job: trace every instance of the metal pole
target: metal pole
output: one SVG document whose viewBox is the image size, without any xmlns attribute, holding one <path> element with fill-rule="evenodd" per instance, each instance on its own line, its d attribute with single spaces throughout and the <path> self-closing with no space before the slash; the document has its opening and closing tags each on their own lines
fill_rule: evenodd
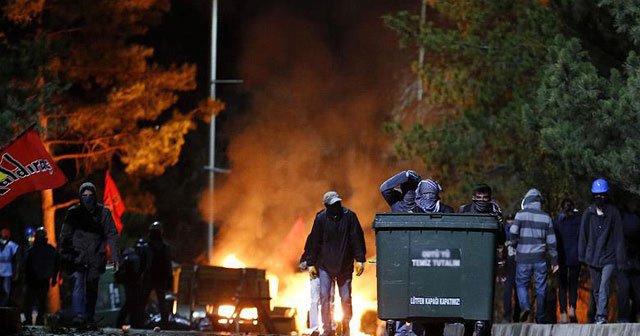
<svg viewBox="0 0 640 336">
<path fill-rule="evenodd" d="M 209 209 L 208 228 L 207 251 L 209 265 L 213 263 L 214 231 L 214 183 L 215 173 L 214 169 L 215 165 L 215 145 L 216 117 L 213 113 L 212 116 L 210 126 L 209 162 Z M 215 101 L 216 98 L 216 68 L 217 46 L 218 5 L 218 0 L 212 0 L 211 38 L 211 47 L 210 84 L 210 98 Z"/>
<path fill-rule="evenodd" d="M 425 54 L 425 50 L 424 46 L 420 46 L 419 52 L 418 69 L 419 72 L 418 77 L 418 85 L 419 83 L 418 92 L 418 100 L 422 100 L 424 92 L 423 81 L 421 77 L 422 73 Z M 422 5 L 421 6 L 420 28 L 419 29 L 420 33 L 422 33 L 425 22 L 426 16 L 426 0 L 421 0 Z"/>
</svg>

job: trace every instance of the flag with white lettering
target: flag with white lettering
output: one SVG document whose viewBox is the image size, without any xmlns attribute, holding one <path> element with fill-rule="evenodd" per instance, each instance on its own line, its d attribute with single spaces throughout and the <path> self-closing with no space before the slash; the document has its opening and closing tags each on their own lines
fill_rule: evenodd
<svg viewBox="0 0 640 336">
<path fill-rule="evenodd" d="M 63 173 L 55 164 L 51 156 L 46 150 L 36 131 L 32 127 L 11 142 L 5 147 L 0 150 L 0 209 L 20 195 L 34 191 L 57 188 L 63 185 L 67 180 Z"/>
</svg>

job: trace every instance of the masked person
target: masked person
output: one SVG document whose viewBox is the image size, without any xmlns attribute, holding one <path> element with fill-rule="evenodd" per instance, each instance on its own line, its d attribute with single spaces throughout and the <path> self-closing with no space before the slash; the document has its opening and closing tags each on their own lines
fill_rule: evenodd
<svg viewBox="0 0 640 336">
<path fill-rule="evenodd" d="M 502 220 L 502 211 L 500 207 L 497 203 L 492 196 L 492 191 L 491 187 L 486 184 L 479 184 L 474 187 L 472 198 L 472 203 L 467 204 L 463 205 L 459 208 L 459 213 L 467 213 L 490 214 L 498 216 L 499 220 Z"/>
<path fill-rule="evenodd" d="M 536 323 L 546 323 L 544 307 L 547 281 L 547 265 L 546 256 L 548 252 L 551 257 L 552 272 L 555 273 L 558 269 L 557 243 L 551 217 L 541 209 L 542 197 L 538 189 L 530 189 L 525 195 L 521 204 L 521 209 L 516 215 L 513 223 L 510 227 L 510 232 L 512 236 L 512 245 L 516 247 L 516 285 L 521 312 L 520 317 L 521 322 L 527 321 L 530 312 L 528 290 L 532 274 L 535 280 L 536 306 Z"/>
<path fill-rule="evenodd" d="M 392 212 L 411 212 L 416 206 L 415 200 L 416 196 L 416 188 L 421 179 L 421 178 L 414 170 L 406 170 L 397 173 L 381 184 L 380 189 L 382 196 L 391 208 Z"/>
<path fill-rule="evenodd" d="M 554 228 L 558 244 L 559 263 L 558 282 L 558 295 L 560 307 L 561 319 L 560 323 L 577 322 L 575 310 L 577 306 L 578 284 L 581 265 L 578 259 L 578 243 L 580 228 L 581 217 L 572 200 L 568 199 L 564 199 L 561 203 L 561 210 L 554 222 Z M 567 296 L 570 301 L 567 303 Z"/>
<path fill-rule="evenodd" d="M 47 305 L 49 288 L 56 285 L 59 266 L 59 258 L 56 250 L 47 240 L 47 234 L 44 227 L 38 227 L 34 233 L 34 240 L 33 245 L 25 252 L 25 277 L 26 285 L 24 309 L 24 313 L 27 324 L 31 324 L 31 319 L 33 308 L 36 309 L 37 315 L 35 323 L 41 326 L 44 322 L 44 317 L 47 312 Z"/>
<path fill-rule="evenodd" d="M 592 293 L 596 306 L 596 313 L 595 320 L 596 324 L 602 324 L 607 322 L 609 291 L 609 283 L 617 268 L 624 269 L 624 255 L 625 249 L 623 231 L 620 212 L 616 207 L 608 203 L 608 195 L 609 191 L 608 182 L 603 179 L 595 179 L 592 184 L 591 190 L 593 202 L 585 211 L 582 217 L 579 237 L 578 252 L 580 261 L 588 265 L 592 283 Z"/>
<path fill-rule="evenodd" d="M 149 238 L 146 257 L 146 267 L 143 277 L 143 285 L 144 289 L 143 296 L 143 303 L 147 302 L 152 291 L 155 292 L 160 310 L 161 322 L 160 326 L 163 330 L 168 328 L 169 316 L 170 308 L 164 296 L 172 290 L 173 282 L 173 270 L 171 262 L 171 247 L 164 241 L 162 225 L 158 220 L 150 225 L 149 230 Z"/>
<path fill-rule="evenodd" d="M 437 181 L 430 179 L 424 179 L 419 182 L 416 189 L 416 199 L 415 197 L 416 206 L 412 212 L 417 213 L 454 213 L 453 208 L 441 202 L 439 194 L 443 189 Z"/>
<path fill-rule="evenodd" d="M 349 324 L 352 317 L 351 295 L 352 289 L 352 274 L 354 270 L 354 258 L 356 262 L 355 270 L 356 276 L 360 276 L 364 270 L 366 250 L 363 231 L 356 214 L 350 210 L 342 206 L 340 196 L 334 191 L 328 191 L 323 198 L 325 209 L 317 213 L 310 236 L 309 256 L 307 262 L 311 277 L 319 276 L 320 282 L 321 315 L 323 326 L 323 336 L 330 336 L 334 334 L 332 327 L 332 320 L 330 305 L 331 287 L 337 285 L 341 300 L 343 314 L 342 327 L 342 335 L 349 336 L 350 332 Z"/>
<path fill-rule="evenodd" d="M 18 271 L 18 245 L 14 242 L 10 240 L 11 234 L 9 229 L 4 228 L 0 232 L 0 286 L 1 284 L 0 293 L 0 306 L 7 306 L 9 303 L 12 287 L 12 281 L 17 277 Z"/>
<path fill-rule="evenodd" d="M 134 328 L 138 328 L 142 327 L 141 318 L 140 299 L 142 287 L 141 279 L 142 273 L 140 257 L 133 247 L 128 247 L 123 250 L 119 264 L 119 269 L 115 276 L 116 283 L 123 284 L 125 292 L 125 302 L 121 308 L 117 318 L 117 326 L 123 326 L 128 322 Z"/>
<path fill-rule="evenodd" d="M 94 323 L 95 307 L 98 295 L 98 285 L 100 276 L 104 273 L 107 261 L 107 254 L 106 250 L 108 246 L 117 270 L 118 251 L 117 246 L 118 235 L 111 212 L 102 204 L 97 202 L 97 194 L 95 186 L 91 183 L 87 182 L 81 185 L 79 192 L 81 201 L 68 209 L 61 228 L 59 249 L 61 257 L 70 268 L 73 285 L 71 303 L 72 322 L 75 324 Z"/>
</svg>

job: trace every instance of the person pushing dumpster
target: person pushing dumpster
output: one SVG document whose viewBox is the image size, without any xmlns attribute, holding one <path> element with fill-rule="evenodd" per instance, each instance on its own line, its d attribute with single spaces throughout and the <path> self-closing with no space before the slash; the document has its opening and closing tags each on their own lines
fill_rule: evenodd
<svg viewBox="0 0 640 336">
<path fill-rule="evenodd" d="M 350 336 L 349 324 L 352 316 L 351 294 L 352 284 L 352 275 L 354 271 L 354 258 L 356 262 L 355 268 L 356 276 L 363 274 L 366 251 L 364 234 L 356 214 L 352 211 L 342 206 L 342 200 L 337 192 L 329 191 L 323 195 L 323 203 L 325 208 L 317 213 L 309 238 L 310 242 L 309 255 L 307 261 L 308 269 L 312 277 L 319 276 L 320 282 L 321 317 L 323 325 L 323 336 L 333 336 L 335 332 L 332 327 L 332 320 L 330 304 L 331 287 L 337 284 L 342 306 L 343 315 L 341 336 Z"/>
</svg>

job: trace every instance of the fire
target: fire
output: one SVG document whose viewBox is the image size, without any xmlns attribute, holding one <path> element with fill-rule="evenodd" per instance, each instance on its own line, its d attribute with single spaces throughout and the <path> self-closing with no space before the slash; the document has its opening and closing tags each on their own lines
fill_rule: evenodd
<svg viewBox="0 0 640 336">
<path fill-rule="evenodd" d="M 247 266 L 239 260 L 236 256 L 235 254 L 230 254 L 223 260 L 222 265 L 223 267 L 232 268 L 244 268 Z"/>
<path fill-rule="evenodd" d="M 294 272 L 287 274 L 276 274 L 267 269 L 266 276 L 269 282 L 269 287 L 271 299 L 271 309 L 275 306 L 291 307 L 296 308 L 297 313 L 296 318 L 296 325 L 298 330 L 305 334 L 309 333 L 306 322 L 311 303 L 310 292 L 310 280 L 308 272 Z M 375 297 L 375 286 L 368 286 L 373 280 L 375 283 L 375 268 L 371 267 L 365 273 L 362 277 L 354 277 L 352 289 L 352 304 L 353 316 L 350 323 L 351 335 L 366 335 L 360 332 L 361 317 L 366 311 L 371 310 L 375 311 L 377 308 Z M 235 268 L 241 268 L 248 267 L 245 263 L 238 259 L 235 254 L 230 253 L 223 259 L 222 264 L 224 267 Z M 341 323 L 342 317 L 342 309 L 339 294 L 336 287 L 334 310 L 334 320 Z"/>
</svg>

